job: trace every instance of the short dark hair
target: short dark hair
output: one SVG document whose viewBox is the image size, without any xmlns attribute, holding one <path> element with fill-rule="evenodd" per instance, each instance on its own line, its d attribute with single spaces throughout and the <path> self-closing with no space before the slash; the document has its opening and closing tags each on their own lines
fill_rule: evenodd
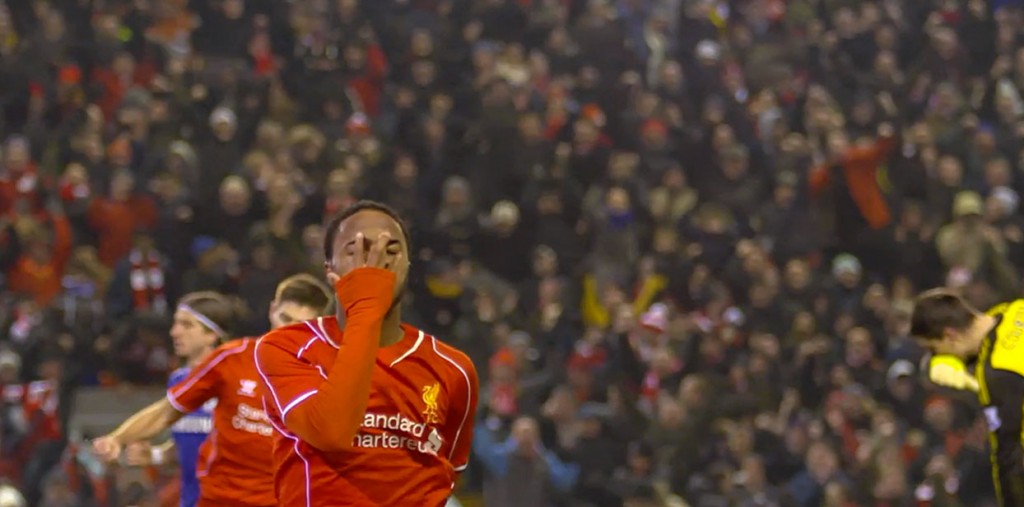
<svg viewBox="0 0 1024 507">
<path fill-rule="evenodd" d="M 949 329 L 963 330 L 970 326 L 977 316 L 977 312 L 962 296 L 942 288 L 925 292 L 918 296 L 912 313 L 910 334 L 917 339 L 937 340 L 943 338 L 944 330 Z"/>
<path fill-rule="evenodd" d="M 332 302 L 332 293 L 326 285 L 318 279 L 308 274 L 303 273 L 288 277 L 278 284 L 274 300 L 281 302 L 286 301 L 316 309 L 321 316 L 330 313 Z"/>
<path fill-rule="evenodd" d="M 324 250 L 325 260 L 329 262 L 333 257 L 334 243 L 341 224 L 350 217 L 362 211 L 376 211 L 387 215 L 397 223 L 403 235 L 407 248 L 411 248 L 411 238 L 407 228 L 399 213 L 389 206 L 380 202 L 369 200 L 360 200 L 340 212 L 329 220 L 327 224 L 324 239 Z"/>
</svg>

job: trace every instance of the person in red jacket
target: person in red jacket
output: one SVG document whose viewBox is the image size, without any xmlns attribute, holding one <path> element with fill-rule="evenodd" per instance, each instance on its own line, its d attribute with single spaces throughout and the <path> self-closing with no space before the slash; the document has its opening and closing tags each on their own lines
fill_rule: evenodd
<svg viewBox="0 0 1024 507">
<path fill-rule="evenodd" d="M 46 306 L 62 291 L 62 278 L 65 267 L 72 253 L 73 243 L 71 228 L 67 218 L 61 213 L 46 213 L 38 216 L 38 220 L 32 217 L 23 217 L 17 220 L 14 227 L 22 250 L 7 273 L 7 287 L 13 292 L 29 296 L 39 305 Z"/>
<path fill-rule="evenodd" d="M 152 199 L 135 191 L 135 177 L 126 171 L 120 171 L 114 175 L 110 184 L 110 191 L 107 196 L 94 198 L 90 203 L 87 213 L 88 224 L 98 235 L 98 254 L 100 261 L 109 267 L 113 267 L 132 250 L 134 233 L 138 230 L 152 229 L 156 224 L 158 210 Z"/>
<path fill-rule="evenodd" d="M 269 420 L 276 430 L 274 453 L 275 485 L 280 505 L 316 507 L 325 506 L 413 505 L 439 507 L 447 503 L 460 473 L 468 464 L 478 395 L 478 380 L 474 366 L 466 355 L 424 332 L 401 322 L 401 301 L 409 269 L 408 236 L 395 211 L 380 203 L 361 201 L 338 215 L 326 226 L 325 249 L 327 278 L 335 287 L 339 314 L 271 331 L 256 344 L 256 364 L 266 390 L 265 405 Z"/>
<path fill-rule="evenodd" d="M 895 133 L 892 124 L 884 123 L 878 129 L 878 139 L 873 142 L 850 146 L 845 132 L 838 130 L 829 135 L 830 161 L 811 170 L 809 181 L 812 194 L 822 200 L 833 203 L 836 222 L 834 228 L 836 232 L 854 236 L 866 227 L 871 230 L 880 230 L 892 222 L 892 212 L 884 192 L 883 165 L 895 146 Z M 843 206 L 849 202 L 851 206 Z"/>
</svg>

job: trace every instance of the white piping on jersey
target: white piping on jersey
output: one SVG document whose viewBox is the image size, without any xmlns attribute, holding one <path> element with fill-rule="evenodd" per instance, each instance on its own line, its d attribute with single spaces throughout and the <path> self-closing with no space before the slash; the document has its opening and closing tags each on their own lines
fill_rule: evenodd
<svg viewBox="0 0 1024 507">
<path fill-rule="evenodd" d="M 289 403 L 281 412 L 281 418 L 283 422 L 285 420 L 286 414 L 301 402 L 318 393 L 318 389 L 313 389 L 298 396 Z"/>
<path fill-rule="evenodd" d="M 175 410 L 183 414 L 189 413 L 189 411 L 178 403 L 173 396 L 169 389 L 165 397 Z"/>
<path fill-rule="evenodd" d="M 258 357 L 258 348 L 263 342 L 264 338 L 260 338 L 256 343 L 254 347 L 254 363 L 258 373 L 266 385 L 274 401 L 279 413 L 282 412 L 282 408 L 276 392 L 262 370 Z"/>
<path fill-rule="evenodd" d="M 301 359 L 302 354 L 319 338 L 314 331 L 314 336 L 308 341 L 307 341 L 305 345 L 298 350 L 296 357 Z"/>
<path fill-rule="evenodd" d="M 468 373 L 458 363 L 439 351 L 437 347 L 437 341 L 435 337 L 431 336 L 433 350 L 437 355 L 446 360 L 458 369 L 465 379 L 467 388 L 467 398 L 465 408 L 465 413 L 457 431 L 449 455 L 449 461 L 453 458 L 455 450 L 459 441 L 459 438 L 470 413 L 470 408 L 473 394 L 472 391 L 472 385 Z"/>
<path fill-rule="evenodd" d="M 217 445 L 217 435 L 218 437 L 215 426 L 211 431 L 208 438 L 212 440 L 210 453 L 202 470 L 196 470 L 196 478 L 207 476 L 214 460 L 216 459 L 218 446 Z"/>
<path fill-rule="evenodd" d="M 286 430 L 277 426 L 273 419 L 268 417 L 268 420 L 273 428 L 284 437 L 293 441 L 293 449 L 296 454 L 304 464 L 304 473 L 306 500 L 306 507 L 311 507 L 311 484 L 310 465 L 308 460 L 301 452 L 299 448 L 299 438 Z M 263 401 L 264 412 L 267 413 L 266 399 L 264 396 Z"/>
<path fill-rule="evenodd" d="M 340 347 L 332 340 L 324 327 L 323 317 L 318 317 L 314 328 L 312 321 L 307 321 L 303 323 L 314 333 L 314 336 L 320 338 L 336 349 Z M 393 366 L 410 355 L 418 349 L 425 337 L 424 333 L 420 330 L 416 341 L 413 346 L 388 366 Z M 310 345 L 313 340 L 311 339 L 298 352 L 297 357 L 300 357 Z"/>
<path fill-rule="evenodd" d="M 322 338 L 329 344 L 337 350 L 340 346 L 332 340 L 329 334 L 324 327 L 323 317 L 317 317 L 317 326 L 321 333 Z"/>
<path fill-rule="evenodd" d="M 304 324 L 308 327 L 315 337 L 325 342 L 325 343 L 332 344 L 325 336 L 317 327 L 313 326 L 312 321 L 305 321 Z"/>
<path fill-rule="evenodd" d="M 421 344 L 424 339 L 424 334 L 421 329 L 418 333 L 418 337 L 416 341 L 412 347 L 395 360 L 388 366 L 393 367 L 398 363 L 416 351 Z"/>
</svg>

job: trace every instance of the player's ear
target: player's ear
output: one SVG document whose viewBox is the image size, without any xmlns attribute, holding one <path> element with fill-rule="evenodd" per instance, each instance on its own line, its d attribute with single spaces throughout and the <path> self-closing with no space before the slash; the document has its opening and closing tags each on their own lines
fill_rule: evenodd
<svg viewBox="0 0 1024 507">
<path fill-rule="evenodd" d="M 945 341 L 946 340 L 957 341 L 962 337 L 962 333 L 951 327 L 943 328 L 941 340 Z"/>
</svg>

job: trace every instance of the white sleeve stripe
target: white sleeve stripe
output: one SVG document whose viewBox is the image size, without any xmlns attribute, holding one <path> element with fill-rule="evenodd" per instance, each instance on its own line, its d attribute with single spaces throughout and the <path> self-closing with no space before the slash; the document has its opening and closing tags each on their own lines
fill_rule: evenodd
<svg viewBox="0 0 1024 507">
<path fill-rule="evenodd" d="M 324 325 L 323 321 L 324 317 L 317 317 L 317 326 L 320 330 L 324 339 L 328 343 L 337 350 L 339 348 L 339 344 L 335 342 L 331 339 L 330 335 Z"/>
<path fill-rule="evenodd" d="M 467 386 L 467 396 L 464 415 L 455 436 L 449 455 L 449 461 L 454 455 L 454 453 L 458 446 L 459 438 L 470 413 L 470 408 L 473 394 L 472 391 L 472 385 L 470 381 L 468 373 L 456 362 L 438 350 L 436 344 L 436 338 L 431 336 L 433 350 L 439 356 L 447 361 L 457 368 L 464 378 Z"/>
<path fill-rule="evenodd" d="M 206 364 L 204 368 L 193 375 L 185 382 L 169 388 L 169 392 L 182 393 L 190 389 L 201 379 L 211 371 L 217 365 L 229 356 L 243 352 L 248 346 L 248 341 L 243 341 L 240 345 L 223 351 L 212 360 Z"/>
<path fill-rule="evenodd" d="M 301 357 L 310 346 L 317 340 L 318 340 L 318 338 L 314 333 L 314 336 L 302 347 L 301 347 L 296 355 L 297 358 L 301 358 Z"/>
<path fill-rule="evenodd" d="M 177 401 L 175 396 L 173 392 L 169 390 L 167 393 L 166 397 L 168 401 L 175 410 L 183 414 L 191 412 L 185 408 Z"/>
<path fill-rule="evenodd" d="M 289 412 L 299 404 L 310 397 L 318 393 L 318 389 L 314 389 L 300 395 L 290 402 L 281 412 L 281 419 L 283 423 L 287 414 Z"/>
<path fill-rule="evenodd" d="M 258 352 L 258 348 L 263 342 L 263 338 L 260 338 L 256 343 L 254 347 L 254 361 L 257 371 L 270 393 L 279 412 L 282 412 L 281 404 L 274 388 L 267 378 L 261 367 Z"/>
<path fill-rule="evenodd" d="M 467 469 L 468 465 L 468 463 L 467 463 L 457 467 L 454 467 L 454 471 L 457 472 L 461 472 Z"/>
</svg>

